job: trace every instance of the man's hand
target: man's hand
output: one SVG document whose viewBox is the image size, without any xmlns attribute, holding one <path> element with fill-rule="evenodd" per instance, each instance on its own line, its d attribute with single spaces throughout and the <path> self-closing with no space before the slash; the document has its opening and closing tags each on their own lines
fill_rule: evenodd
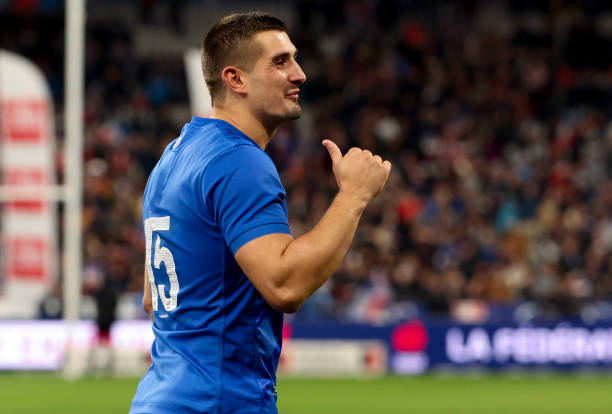
<svg viewBox="0 0 612 414">
<path fill-rule="evenodd" d="M 333 170 L 340 192 L 356 198 L 366 204 L 370 202 L 375 196 L 381 192 L 389 176 L 391 165 L 390 161 L 383 161 L 379 155 L 373 155 L 369 150 L 362 150 L 358 148 L 351 148 L 343 157 L 339 148 L 333 141 L 326 139 L 322 143 L 329 152 L 332 162 Z"/>
</svg>

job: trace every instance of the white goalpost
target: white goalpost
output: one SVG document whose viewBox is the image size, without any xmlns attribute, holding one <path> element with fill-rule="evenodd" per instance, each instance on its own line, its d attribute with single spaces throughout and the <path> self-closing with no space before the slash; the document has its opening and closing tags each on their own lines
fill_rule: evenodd
<svg viewBox="0 0 612 414">
<path fill-rule="evenodd" d="M 82 259 L 82 226 L 81 222 L 82 212 L 83 177 L 83 112 L 84 76 L 85 0 L 68 0 L 66 4 L 65 19 L 66 32 L 65 63 L 65 140 L 64 148 L 65 160 L 65 181 L 63 194 L 65 206 L 64 219 L 64 278 L 63 285 L 64 307 L 64 319 L 71 323 L 78 320 L 81 285 Z"/>
</svg>

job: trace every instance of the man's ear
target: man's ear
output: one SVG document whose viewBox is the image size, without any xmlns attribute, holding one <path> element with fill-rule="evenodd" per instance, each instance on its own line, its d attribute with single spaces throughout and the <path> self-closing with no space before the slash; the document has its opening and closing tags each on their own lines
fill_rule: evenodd
<svg viewBox="0 0 612 414">
<path fill-rule="evenodd" d="M 223 81 L 230 90 L 240 95 L 246 95 L 247 91 L 246 84 L 244 76 L 244 72 L 240 69 L 234 66 L 227 66 L 223 69 L 221 77 Z"/>
</svg>

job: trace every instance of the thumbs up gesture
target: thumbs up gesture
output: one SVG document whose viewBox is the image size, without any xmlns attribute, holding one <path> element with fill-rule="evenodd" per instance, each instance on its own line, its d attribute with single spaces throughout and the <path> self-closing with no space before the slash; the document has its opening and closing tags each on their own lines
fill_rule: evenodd
<svg viewBox="0 0 612 414">
<path fill-rule="evenodd" d="M 388 178 L 391 168 L 391 163 L 388 161 L 383 161 L 380 156 L 374 155 L 369 151 L 353 147 L 343 156 L 337 145 L 329 139 L 324 139 L 322 143 L 329 153 L 332 163 L 334 175 L 340 191 L 351 195 L 368 204 L 383 188 Z"/>
</svg>

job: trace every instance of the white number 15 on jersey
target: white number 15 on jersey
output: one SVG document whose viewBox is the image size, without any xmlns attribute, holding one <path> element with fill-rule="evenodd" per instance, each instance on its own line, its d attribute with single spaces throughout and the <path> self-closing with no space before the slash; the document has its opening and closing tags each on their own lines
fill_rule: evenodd
<svg viewBox="0 0 612 414">
<path fill-rule="evenodd" d="M 160 247 L 161 240 L 158 234 L 153 246 L 153 232 L 166 231 L 170 230 L 170 216 L 164 217 L 152 217 L 145 220 L 146 266 L 151 293 L 152 299 L 152 307 L 153 311 L 158 311 L 158 289 L 164 309 L 168 312 L 174 310 L 177 306 L 177 300 L 179 289 L 179 284 L 174 259 L 172 254 L 168 248 L 164 247 Z M 169 294 L 167 298 L 165 294 L 165 286 L 162 282 L 156 287 L 152 265 L 152 254 L 153 256 L 153 264 L 156 269 L 160 269 L 162 261 L 164 262 L 170 285 Z"/>
</svg>

